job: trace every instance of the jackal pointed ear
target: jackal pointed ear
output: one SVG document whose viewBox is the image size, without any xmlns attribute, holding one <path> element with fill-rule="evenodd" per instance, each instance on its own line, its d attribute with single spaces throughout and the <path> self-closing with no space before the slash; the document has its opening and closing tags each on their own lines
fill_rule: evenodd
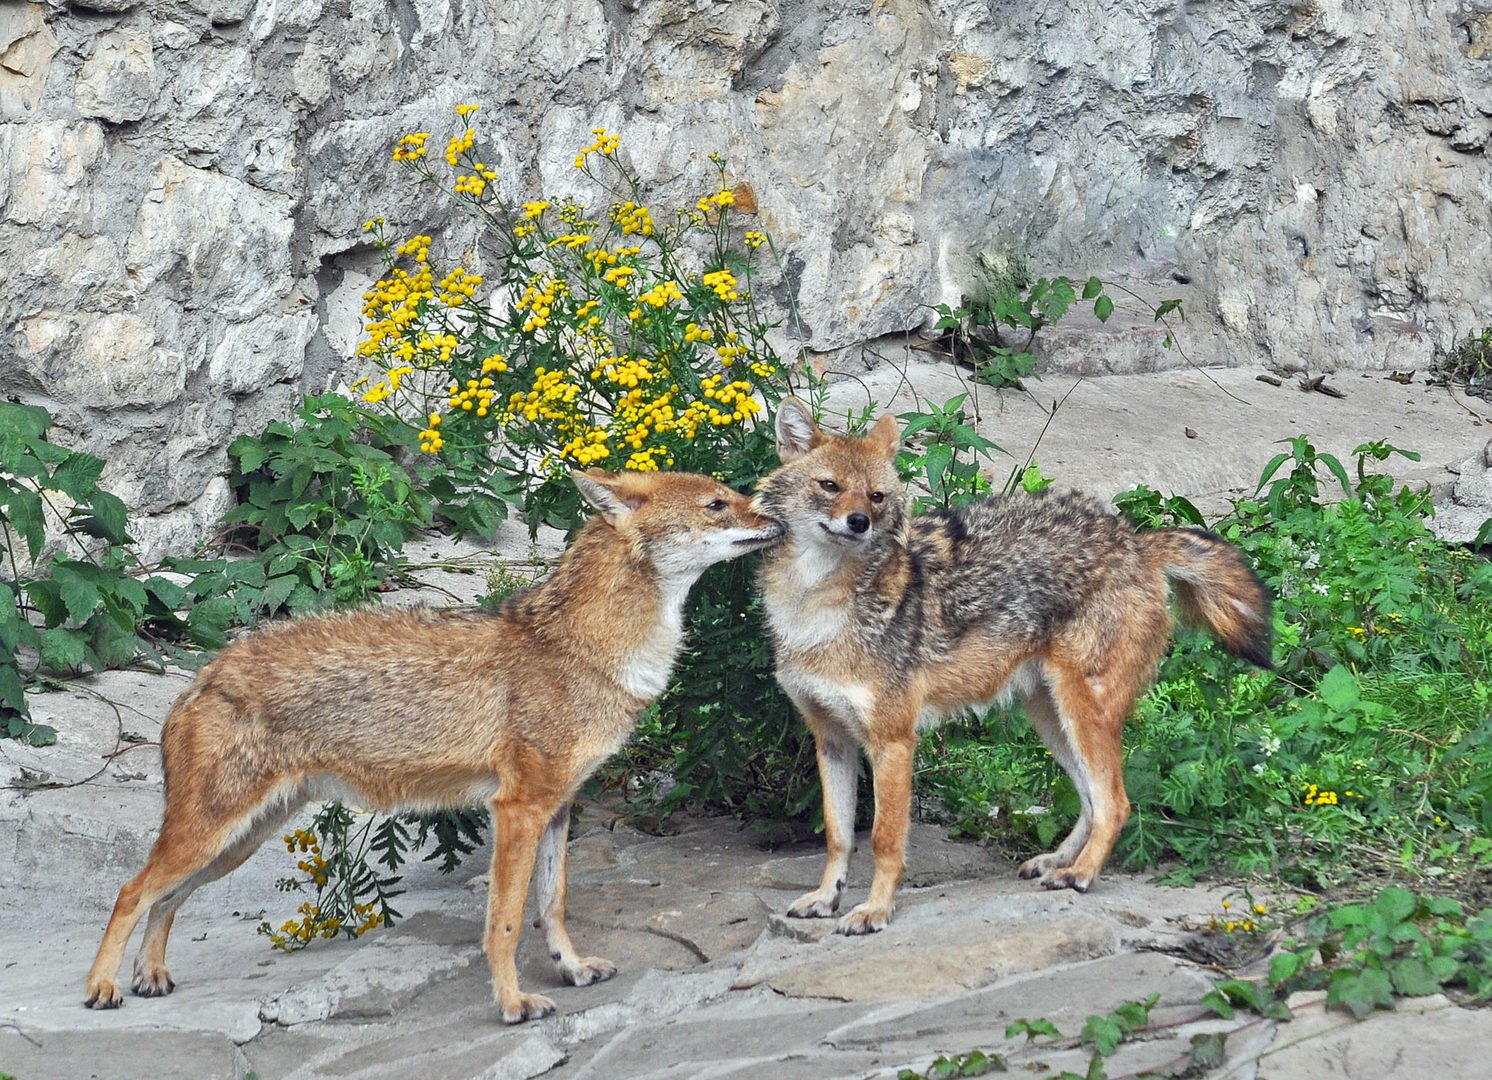
<svg viewBox="0 0 1492 1080">
<path fill-rule="evenodd" d="M 572 471 L 570 475 L 582 497 L 607 520 L 613 524 L 618 524 L 646 502 L 646 496 L 626 477 L 596 469 L 583 471 Z"/>
<path fill-rule="evenodd" d="M 893 454 L 899 449 L 901 438 L 900 428 L 894 415 L 886 412 L 867 434 L 868 441 L 884 450 L 888 454 Z"/>
<path fill-rule="evenodd" d="M 823 441 L 823 434 L 816 424 L 808 406 L 795 397 L 786 397 L 779 403 L 775 426 L 777 446 L 780 459 L 784 462 L 792 461 L 806 454 Z"/>
</svg>

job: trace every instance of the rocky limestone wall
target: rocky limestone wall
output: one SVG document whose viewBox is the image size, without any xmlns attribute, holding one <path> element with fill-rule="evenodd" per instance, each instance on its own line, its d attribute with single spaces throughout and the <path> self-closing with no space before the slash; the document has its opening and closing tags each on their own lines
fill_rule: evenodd
<svg viewBox="0 0 1492 1080">
<path fill-rule="evenodd" d="M 929 305 L 971 289 L 979 260 L 1027 257 L 1037 269 L 1100 274 L 1151 298 L 1185 298 L 1187 354 L 1196 362 L 1424 368 L 1453 336 L 1492 321 L 1492 167 L 1492 4 L 1487 0 L 1080 0 L 1047 6 L 996 0 L 371 0 L 0 0 L 0 392 L 51 407 L 67 439 L 107 458 L 106 480 L 142 517 L 137 528 L 152 552 L 199 538 L 226 505 L 224 448 L 234 435 L 289 413 L 299 395 L 354 378 L 359 300 L 379 265 L 360 227 L 369 215 L 438 235 L 456 253 L 474 238 L 389 160 L 391 141 L 408 130 L 443 131 L 457 102 L 476 102 L 509 196 L 569 190 L 574 156 L 596 125 L 614 129 L 663 206 L 687 195 L 705 154 L 723 152 L 786 256 L 781 294 L 793 294 L 802 322 L 789 329 L 809 349 L 827 351 L 926 325 Z M 1053 334 L 1047 363 L 1095 373 L 1179 364 L 1145 317 L 1133 316 Z"/>
</svg>

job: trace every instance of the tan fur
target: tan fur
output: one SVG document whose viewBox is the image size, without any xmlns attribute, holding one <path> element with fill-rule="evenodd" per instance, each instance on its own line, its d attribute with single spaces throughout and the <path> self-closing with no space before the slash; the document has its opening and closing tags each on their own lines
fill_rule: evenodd
<svg viewBox="0 0 1492 1080">
<path fill-rule="evenodd" d="M 241 638 L 206 665 L 172 708 L 161 735 L 167 799 L 162 829 L 145 868 L 122 888 L 87 981 L 87 1005 L 108 1008 L 122 1004 L 116 973 L 132 930 L 147 907 L 150 914 L 132 985 L 143 997 L 168 993 L 174 987 L 163 961 L 174 913 L 195 888 L 236 868 L 307 799 L 346 795 L 369 809 L 432 808 L 488 801 L 496 832 L 484 946 L 503 1019 L 514 1023 L 552 1012 L 549 998 L 520 992 L 514 959 L 531 875 L 539 862 L 539 918 L 563 980 L 582 986 L 615 974 L 609 961 L 578 956 L 564 926 L 565 850 L 570 802 L 583 780 L 625 741 L 638 714 L 665 681 L 682 640 L 682 605 L 689 586 L 709 565 L 771 543 L 782 529 L 752 511 L 745 498 L 709 478 L 687 474 L 610 475 L 596 471 L 574 475 L 583 495 L 602 512 L 583 527 L 550 579 L 505 601 L 494 614 L 373 610 L 282 622 Z"/>
<path fill-rule="evenodd" d="M 838 910 L 853 832 L 857 746 L 869 756 L 875 782 L 874 875 L 869 898 L 840 920 L 841 933 L 866 933 L 887 925 L 903 870 L 917 727 L 1012 696 L 1023 697 L 1031 722 L 1076 785 L 1084 808 L 1077 824 L 1057 850 L 1025 862 L 1019 872 L 1052 888 L 1087 889 L 1103 866 L 1129 813 L 1122 772 L 1121 729 L 1170 640 L 1168 579 L 1175 581 L 1183 617 L 1211 629 L 1234 654 L 1268 667 L 1270 598 L 1236 548 L 1198 529 L 1139 534 L 1110 511 L 1079 495 L 994 500 L 913 518 L 893 463 L 899 437 L 894 419 L 885 416 L 864 439 L 823 432 L 800 402 L 787 398 L 778 415 L 778 446 L 784 465 L 759 483 L 755 506 L 787 527 L 786 539 L 762 562 L 761 585 L 776 647 L 778 678 L 805 718 L 818 744 L 829 856 L 819 888 L 796 901 L 788 915 L 826 917 Z"/>
</svg>

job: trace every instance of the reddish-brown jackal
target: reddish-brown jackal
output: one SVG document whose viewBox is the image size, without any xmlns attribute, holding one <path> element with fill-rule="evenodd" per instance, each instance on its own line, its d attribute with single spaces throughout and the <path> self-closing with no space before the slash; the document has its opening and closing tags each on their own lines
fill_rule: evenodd
<svg viewBox="0 0 1492 1080">
<path fill-rule="evenodd" d="M 627 739 L 639 711 L 664 690 L 681 644 L 683 606 L 690 586 L 709 566 L 774 542 L 782 528 L 752 511 L 746 498 L 707 477 L 677 473 L 609 475 L 595 470 L 573 475 L 585 499 L 600 512 L 581 530 L 549 579 L 506 600 L 495 612 L 373 611 L 286 621 L 243 637 L 206 665 L 173 706 L 161 735 L 167 798 L 162 828 L 145 868 L 122 888 L 87 981 L 87 1005 L 106 1008 L 122 1004 L 116 975 L 131 932 L 146 908 L 150 913 L 131 983 L 135 994 L 158 997 L 174 989 L 163 959 L 174 914 L 194 889 L 235 869 L 306 800 L 346 797 L 368 808 L 431 808 L 488 801 L 495 831 L 484 945 L 502 1018 L 511 1024 L 550 1013 L 552 1000 L 519 991 L 515 957 L 531 875 L 538 878 L 538 916 L 563 981 L 583 986 L 615 974 L 610 961 L 578 955 L 565 928 L 567 833 L 571 800 L 586 777 Z"/>
<path fill-rule="evenodd" d="M 786 398 L 776 417 L 781 468 L 760 481 L 753 506 L 787 526 L 786 538 L 764 560 L 760 578 L 776 649 L 778 679 L 816 736 L 829 858 L 819 887 L 790 906 L 791 917 L 828 917 L 839 908 L 853 835 L 858 748 L 866 750 L 874 775 L 874 876 L 868 900 L 841 918 L 837 929 L 848 934 L 878 931 L 888 923 L 903 870 L 917 729 L 952 714 L 1018 695 L 1033 725 L 1075 785 L 1083 807 L 1075 828 L 1055 850 L 1028 860 L 1019 871 L 1050 888 L 1088 889 L 1105 861 L 1130 810 L 1122 778 L 1121 728 L 1151 677 L 1171 635 L 1168 580 L 1174 585 L 1183 619 L 1209 628 L 1231 653 L 1264 667 L 1270 666 L 1270 597 L 1238 549 L 1203 530 L 1177 529 L 1140 533 L 1096 502 L 1080 495 L 995 497 L 960 508 L 913 517 L 894 462 L 901 435 L 888 414 L 862 439 L 820 430 L 805 404 Z"/>
</svg>

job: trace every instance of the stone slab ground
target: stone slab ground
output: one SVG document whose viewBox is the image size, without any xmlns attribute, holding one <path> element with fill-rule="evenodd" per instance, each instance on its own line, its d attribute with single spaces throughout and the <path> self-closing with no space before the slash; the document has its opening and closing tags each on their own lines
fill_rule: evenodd
<svg viewBox="0 0 1492 1080">
<path fill-rule="evenodd" d="M 1087 1069 L 1086 1055 L 1073 1047 L 1025 1049 L 1003 1035 L 1011 1019 L 1046 1017 L 1066 1034 L 1121 1002 L 1161 994 L 1154 1017 L 1174 1026 L 1119 1051 L 1106 1066 L 1112 1078 L 1184 1061 L 1194 1034 L 1228 1030 L 1227 1059 L 1213 1075 L 1271 1079 L 1481 1074 L 1492 1033 L 1492 1014 L 1426 998 L 1359 1024 L 1304 997 L 1291 1024 L 1208 1021 L 1196 1004 L 1217 973 L 1183 958 L 1186 937 L 1219 909 L 1220 889 L 1166 889 L 1137 876 L 1110 871 L 1088 895 L 1044 893 L 986 850 L 950 840 L 931 824 L 914 827 L 907 886 L 890 929 L 867 939 L 835 937 L 830 924 L 783 919 L 788 901 L 818 881 L 818 846 L 766 851 L 734 821 L 683 819 L 675 836 L 646 836 L 594 805 L 581 815 L 571 847 L 571 927 L 580 948 L 618 963 L 616 979 L 590 988 L 560 987 L 531 930 L 520 952 L 523 985 L 556 999 L 557 1015 L 514 1029 L 498 1022 L 480 944 L 486 852 L 447 877 L 424 865 L 409 868 L 400 924 L 357 942 L 330 941 L 289 957 L 272 951 L 255 926 L 288 917 L 298 900 L 273 886 L 291 868 L 282 848 L 270 844 L 230 877 L 200 891 L 182 910 L 171 946 L 175 994 L 100 1013 L 82 1008 L 82 982 L 118 886 L 141 866 L 159 820 L 162 778 L 154 738 L 186 674 L 111 672 L 35 698 L 36 719 L 58 727 L 58 745 L 38 750 L 0 742 L 0 1071 L 24 1080 L 423 1078 L 891 1078 L 904 1065 L 924 1070 L 936 1055 L 978 1048 L 1006 1054 L 1032 1077 Z M 1215 503 L 1251 487 L 1276 440 L 1304 430 L 1337 455 L 1372 437 L 1422 451 L 1422 461 L 1391 466 L 1450 495 L 1460 463 L 1482 451 L 1492 425 L 1442 389 L 1398 386 L 1377 375 L 1336 375 L 1349 394 L 1343 400 L 1255 382 L 1251 372 L 1178 373 L 1081 381 L 1052 377 L 1032 384 L 1031 395 L 980 393 L 984 430 L 1023 459 L 1045 424 L 1037 455 L 1048 476 L 1107 495 L 1135 481 Z M 473 596 L 490 561 L 527 559 L 527 537 L 516 533 L 497 553 L 466 552 L 470 573 L 429 573 L 430 602 Z M 914 378 L 923 399 L 942 400 L 964 389 L 952 372 L 929 365 Z M 901 378 L 880 369 L 862 376 L 884 403 Z M 853 863 L 851 901 L 864 894 L 870 859 L 861 851 Z M 848 406 L 860 384 L 845 380 L 834 401 Z M 1049 425 L 1042 405 L 1067 396 Z"/>
</svg>

